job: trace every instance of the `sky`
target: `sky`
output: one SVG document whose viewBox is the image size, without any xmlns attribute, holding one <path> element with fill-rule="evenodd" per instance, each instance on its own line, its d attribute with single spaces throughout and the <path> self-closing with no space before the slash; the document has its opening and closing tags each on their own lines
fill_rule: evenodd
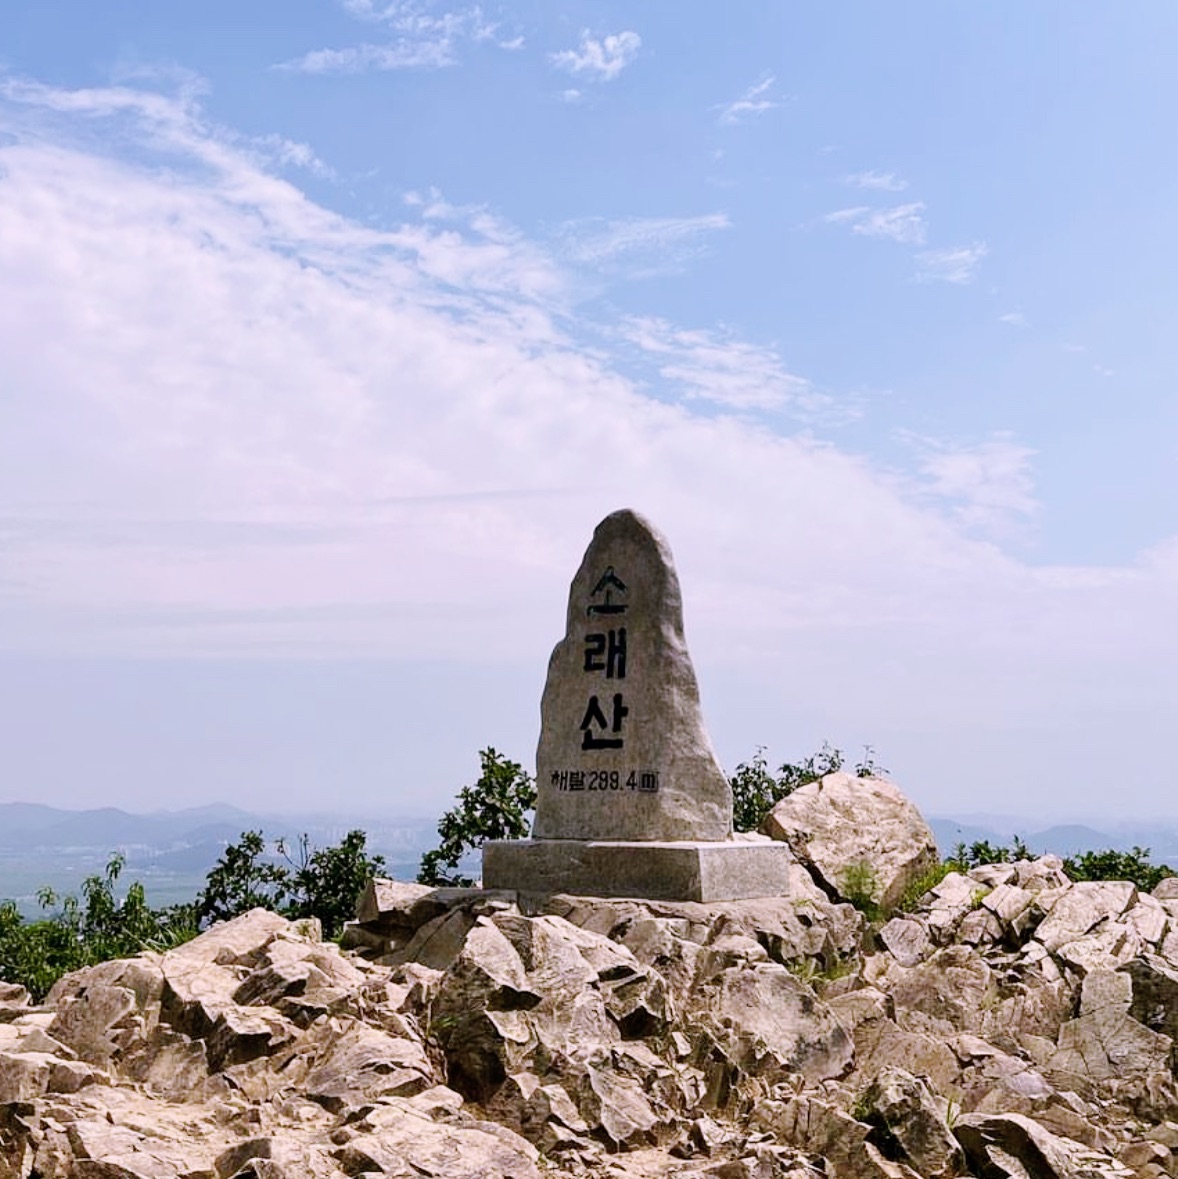
<svg viewBox="0 0 1178 1179">
<path fill-rule="evenodd" d="M 562 632 L 568 585 L 598 519 L 627 506 L 654 520 L 675 551 L 706 724 L 728 771 L 763 745 L 772 764 L 803 757 L 828 740 L 853 757 L 865 746 L 926 812 L 1178 818 L 1171 757 L 1178 713 L 1178 160 L 1172 131 L 1178 10 L 1166 0 L 1139 3 L 755 0 L 723 10 L 701 3 L 508 3 L 480 7 L 404 0 L 5 0 L 0 34 L 0 800 L 155 810 L 203 803 L 431 816 L 474 776 L 485 745 L 533 765 L 546 658 Z"/>
</svg>

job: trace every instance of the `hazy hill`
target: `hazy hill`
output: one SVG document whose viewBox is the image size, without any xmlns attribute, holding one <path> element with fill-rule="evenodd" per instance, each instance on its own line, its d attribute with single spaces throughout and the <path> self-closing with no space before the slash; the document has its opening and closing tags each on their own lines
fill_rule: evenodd
<svg viewBox="0 0 1178 1179">
<path fill-rule="evenodd" d="M 114 851 L 126 855 L 125 877 L 143 880 L 150 902 L 157 905 L 192 899 L 203 884 L 206 875 L 227 846 L 247 830 L 262 830 L 269 840 L 284 836 L 292 846 L 304 832 L 315 847 L 337 843 L 351 828 L 366 830 L 370 850 L 384 855 L 392 874 L 409 880 L 415 876 L 422 853 L 436 842 L 436 819 L 375 817 L 339 815 L 286 816 L 255 813 L 224 804 L 142 814 L 108 807 L 74 811 L 16 801 L 0 804 L 0 898 L 14 898 L 26 914 L 37 913 L 36 890 L 46 884 L 58 892 L 76 891 L 85 875 L 102 871 Z"/>
</svg>

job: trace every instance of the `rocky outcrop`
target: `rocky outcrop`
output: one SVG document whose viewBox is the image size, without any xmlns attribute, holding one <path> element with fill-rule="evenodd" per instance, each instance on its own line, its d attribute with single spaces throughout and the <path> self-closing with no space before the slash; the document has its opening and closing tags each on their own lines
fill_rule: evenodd
<svg viewBox="0 0 1178 1179">
<path fill-rule="evenodd" d="M 798 789 L 776 804 L 760 828 L 769 837 L 787 842 L 797 859 L 806 866 L 830 897 L 852 900 L 871 900 L 885 909 L 896 906 L 909 888 L 938 863 L 937 847 L 931 830 L 919 812 L 894 783 L 879 777 L 862 777 L 839 771 Z"/>
<path fill-rule="evenodd" d="M 17 987 L 0 988 L 0 1178 L 230 1179 L 234 1177 L 451 1176 L 770 1177 L 865 1179 L 1078 1179 L 1178 1175 L 1178 1093 L 1174 1072 L 1178 998 L 1178 902 L 1121 885 L 1069 884 L 1056 858 L 949 874 L 909 912 L 872 925 L 853 906 L 833 901 L 801 868 L 788 898 L 705 904 L 551 897 L 538 908 L 521 908 L 514 894 L 373 882 L 342 948 L 320 942 L 316 925 L 254 911 L 171 951 L 103 964 L 65 977 L 38 1007 Z"/>
</svg>

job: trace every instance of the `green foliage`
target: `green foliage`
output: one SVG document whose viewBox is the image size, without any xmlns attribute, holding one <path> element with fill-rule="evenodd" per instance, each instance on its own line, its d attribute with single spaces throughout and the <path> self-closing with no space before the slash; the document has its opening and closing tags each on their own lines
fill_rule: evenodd
<svg viewBox="0 0 1178 1179">
<path fill-rule="evenodd" d="M 821 750 L 798 763 L 784 763 L 775 775 L 769 771 L 764 746 L 758 746 L 750 763 L 739 763 L 730 781 L 733 795 L 733 827 L 740 832 L 756 830 L 775 804 L 799 788 L 841 769 L 843 762 L 842 752 L 824 742 Z"/>
<path fill-rule="evenodd" d="M 1035 854 L 1019 836 L 1015 834 L 1009 846 L 993 845 L 987 840 L 976 841 L 968 846 L 963 842 L 958 842 L 945 862 L 951 870 L 966 872 L 973 868 L 988 864 L 1010 863 L 1037 858 Z"/>
<path fill-rule="evenodd" d="M 177 944 L 195 934 L 195 927 L 184 922 L 183 905 L 160 911 L 148 907 L 141 883 L 133 882 L 120 902 L 114 888 L 125 862 L 121 853 L 110 858 L 104 874 L 88 876 L 81 885 L 81 899 L 70 894 L 59 898 L 52 890 L 42 889 L 38 896 L 43 908 L 59 907 L 50 918 L 26 924 L 11 901 L 0 903 L 0 979 L 23 985 L 39 1000 L 64 973 L 110 959 L 134 955 L 155 943 Z"/>
<path fill-rule="evenodd" d="M 370 879 L 385 872 L 386 866 L 382 855 L 367 855 L 365 831 L 353 829 L 338 845 L 312 850 L 305 834 L 298 841 L 298 861 L 292 863 L 288 889 L 291 901 L 282 911 L 292 918 L 316 917 L 321 921 L 325 936 L 335 938 L 342 932 L 344 923 L 354 917 L 359 896 Z M 279 849 L 285 856 L 285 844 L 280 840 Z"/>
<path fill-rule="evenodd" d="M 257 907 L 279 911 L 290 890 L 291 883 L 289 873 L 281 864 L 265 859 L 266 847 L 261 831 L 243 831 L 238 843 L 230 845 L 207 876 L 205 887 L 197 898 L 197 917 L 201 925 L 232 918 Z"/>
<path fill-rule="evenodd" d="M 437 886 L 469 886 L 474 882 L 456 870 L 463 856 L 491 840 L 518 839 L 526 836 L 529 829 L 528 813 L 535 808 L 536 790 L 534 779 L 520 766 L 490 747 L 480 751 L 481 773 L 476 783 L 460 789 L 457 805 L 444 813 L 438 821 L 439 846 L 424 853 L 417 879 L 421 883 Z"/>
<path fill-rule="evenodd" d="M 1155 865 L 1149 862 L 1149 849 L 1135 846 L 1131 851 L 1122 852 L 1111 849 L 1084 853 L 1076 857 L 1064 858 L 1064 870 L 1073 881 L 1130 881 L 1141 891 L 1152 891 L 1161 880 L 1176 875 L 1168 865 Z"/>
<path fill-rule="evenodd" d="M 907 912 L 914 910 L 922 897 L 944 879 L 952 871 L 960 870 L 951 860 L 945 860 L 933 866 L 910 884 L 904 891 L 896 907 L 898 911 Z"/>
<path fill-rule="evenodd" d="M 13 901 L 0 901 L 0 980 L 22 984 L 39 1000 L 63 974 L 110 959 L 132 956 L 146 949 L 165 952 L 196 936 L 200 929 L 212 921 L 229 918 L 261 905 L 293 918 L 318 916 L 328 936 L 336 936 L 355 911 L 356 901 L 367 880 L 385 869 L 383 857 L 366 855 L 366 834 L 354 829 L 336 846 L 312 850 L 306 835 L 299 839 L 297 861 L 287 857 L 287 866 L 267 858 L 261 831 L 245 831 L 237 844 L 231 845 L 207 876 L 205 887 L 195 902 L 151 909 L 141 883 L 133 882 L 120 901 L 114 888 L 125 863 L 122 854 L 112 855 L 103 876 L 91 875 L 83 881 L 79 896 L 58 896 L 50 889 L 42 889 L 37 896 L 43 908 L 56 910 L 43 920 L 25 922 Z M 285 855 L 285 845 L 279 840 L 278 852 Z"/>
<path fill-rule="evenodd" d="M 232 918 L 259 906 L 293 919 L 316 917 L 322 922 L 325 937 L 337 937 L 346 921 L 354 917 L 357 900 L 367 881 L 385 870 L 384 858 L 367 854 L 365 832 L 357 829 L 350 831 L 339 844 L 313 850 L 305 833 L 295 842 L 293 855 L 285 839 L 276 840 L 275 851 L 285 863 L 268 855 L 261 831 L 243 831 L 238 843 L 230 845 L 206 878 L 206 885 L 195 904 L 195 916 L 199 925 Z"/>
<path fill-rule="evenodd" d="M 839 884 L 839 893 L 871 921 L 877 921 L 885 915 L 878 901 L 879 883 L 878 874 L 874 866 L 866 861 L 848 864 L 843 870 Z"/>
<path fill-rule="evenodd" d="M 1105 850 L 1085 852 L 1063 860 L 1064 871 L 1072 881 L 1129 881 L 1143 891 L 1152 891 L 1161 880 L 1176 874 L 1167 864 L 1155 865 L 1149 861 L 1149 849 L 1136 846 L 1129 851 Z M 1034 854 L 1017 834 L 1008 847 L 996 846 L 985 840 L 975 842 L 968 846 L 962 841 L 956 845 L 945 863 L 948 869 L 963 872 L 984 864 L 1007 863 L 1034 858 Z"/>
</svg>

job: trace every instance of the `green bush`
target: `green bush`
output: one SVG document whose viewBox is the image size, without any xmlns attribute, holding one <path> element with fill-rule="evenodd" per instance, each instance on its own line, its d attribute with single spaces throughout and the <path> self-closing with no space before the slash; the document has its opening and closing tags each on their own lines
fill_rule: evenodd
<svg viewBox="0 0 1178 1179">
<path fill-rule="evenodd" d="M 1089 852 L 1064 859 L 1064 870 L 1072 881 L 1130 881 L 1140 890 L 1148 892 L 1153 890 L 1163 879 L 1174 876 L 1175 872 L 1167 865 L 1155 865 L 1149 862 L 1149 848 L 1134 847 L 1131 851 L 1122 852 L 1111 849 Z"/>
<path fill-rule="evenodd" d="M 417 879 L 422 884 L 469 887 L 474 881 L 458 872 L 459 863 L 467 853 L 481 847 L 486 841 L 524 838 L 529 833 L 529 815 L 536 803 L 535 781 L 521 766 L 490 747 L 480 751 L 481 775 L 474 785 L 463 787 L 459 792 L 457 805 L 444 813 L 438 821 L 439 846 L 424 853 Z"/>
<path fill-rule="evenodd" d="M 142 883 L 132 882 L 121 901 L 114 890 L 125 862 L 121 853 L 112 856 L 103 875 L 88 876 L 81 885 L 81 896 L 60 896 L 44 888 L 37 896 L 44 910 L 55 910 L 43 920 L 24 921 L 13 901 L 0 901 L 0 980 L 24 985 L 35 999 L 41 999 L 63 974 L 110 959 L 132 956 L 146 949 L 166 951 L 196 936 L 202 927 L 261 905 L 293 918 L 318 916 L 328 937 L 337 936 L 346 920 L 354 915 L 357 900 L 367 880 L 385 869 L 383 858 L 366 854 L 366 835 L 354 829 L 336 846 L 312 850 L 306 835 L 299 838 L 296 858 L 288 855 L 283 840 L 275 846 L 286 864 L 268 859 L 261 831 L 244 831 L 238 843 L 230 845 L 207 876 L 205 886 L 195 902 L 154 909 L 147 904 Z"/>
<path fill-rule="evenodd" d="M 42 889 L 38 896 L 43 909 L 58 908 L 50 917 L 36 922 L 24 922 L 12 901 L 0 902 L 0 979 L 25 986 L 36 1000 L 42 998 L 56 980 L 65 973 L 117 957 L 131 956 L 155 944 L 175 944 L 196 934 L 191 907 L 178 906 L 156 911 L 147 905 L 142 884 L 133 882 L 120 902 L 114 888 L 125 862 L 122 854 L 114 854 L 108 862 L 104 875 L 89 875 L 81 885 L 81 899 L 72 895 L 58 897 L 51 889 Z"/>
<path fill-rule="evenodd" d="M 750 762 L 739 764 L 730 780 L 733 796 L 733 822 L 736 832 L 756 831 L 775 804 L 801 787 L 819 780 L 828 774 L 838 772 L 844 766 L 844 754 L 825 741 L 820 750 L 799 762 L 782 764 L 775 775 L 769 771 L 764 746 L 758 746 Z M 864 777 L 887 774 L 886 770 L 875 762 L 873 748 L 868 745 L 854 768 L 857 776 Z"/>
<path fill-rule="evenodd" d="M 230 845 L 206 878 L 206 885 L 195 904 L 196 918 L 201 925 L 232 918 L 257 907 L 267 908 L 293 919 L 315 917 L 321 921 L 325 937 L 338 937 L 345 922 L 355 915 L 357 901 L 367 881 L 385 871 L 384 858 L 367 854 L 365 833 L 359 829 L 350 831 L 338 845 L 312 850 L 307 834 L 298 838 L 293 855 L 285 839 L 275 841 L 277 859 L 268 856 L 261 831 L 243 831 L 238 843 Z"/>
</svg>

